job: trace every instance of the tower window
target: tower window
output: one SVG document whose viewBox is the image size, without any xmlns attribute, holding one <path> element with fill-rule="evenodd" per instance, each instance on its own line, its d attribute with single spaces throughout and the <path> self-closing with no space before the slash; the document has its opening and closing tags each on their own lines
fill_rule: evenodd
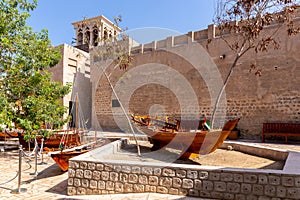
<svg viewBox="0 0 300 200">
<path fill-rule="evenodd" d="M 83 34 L 80 32 L 79 32 L 77 37 L 78 45 L 82 45 L 83 43 Z"/>
<path fill-rule="evenodd" d="M 93 31 L 93 45 L 96 46 L 98 45 L 98 37 L 99 33 L 98 35 L 98 31 L 99 30 L 95 29 Z"/>
</svg>

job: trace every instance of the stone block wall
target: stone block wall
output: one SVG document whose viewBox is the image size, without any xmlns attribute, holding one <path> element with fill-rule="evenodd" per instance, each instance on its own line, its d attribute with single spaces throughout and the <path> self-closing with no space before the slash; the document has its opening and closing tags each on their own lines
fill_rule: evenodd
<svg viewBox="0 0 300 200">
<path fill-rule="evenodd" d="M 126 161 L 126 163 L 76 160 L 69 161 L 68 195 L 85 195 L 106 194 L 129 193 L 138 193 L 149 192 L 207 198 L 235 200 L 258 199 L 278 200 L 281 199 L 299 199 L 300 195 L 300 175 L 285 174 L 278 170 L 250 170 L 240 169 L 218 168 L 192 167 L 187 165 L 173 164 L 162 167 L 155 163 L 143 163 L 143 164 Z"/>
<path fill-rule="evenodd" d="M 218 81 L 223 82 L 236 55 L 228 47 L 224 41 L 218 37 L 218 33 L 214 34 L 214 26 L 210 26 L 207 30 L 198 31 L 138 46 L 132 49 L 133 60 L 127 70 L 115 70 L 115 64 L 107 65 L 108 62 L 98 63 L 91 61 L 91 67 L 103 65 L 110 76 L 113 87 L 119 84 L 124 86 L 118 93 L 126 108 L 132 112 L 141 115 L 149 115 L 154 105 L 160 105 L 161 113 L 170 116 L 178 116 L 188 114 L 195 114 L 201 117 L 205 115 L 210 119 L 214 102 L 214 96 L 218 91 Z M 268 52 L 264 52 L 257 54 L 253 51 L 246 53 L 239 61 L 226 87 L 226 105 L 222 105 L 226 112 L 226 119 L 241 118 L 238 127 L 241 131 L 242 137 L 249 139 L 260 139 L 263 122 L 286 122 L 299 123 L 300 109 L 299 87 L 300 77 L 299 35 L 292 37 L 287 36 L 285 27 L 277 31 L 274 37 L 280 41 L 280 50 L 274 50 L 270 48 Z M 121 129 L 113 116 L 123 115 L 119 108 L 112 107 L 112 102 L 115 98 L 103 75 L 96 73 L 94 79 L 93 102 L 93 112 L 102 129 Z M 190 85 L 198 100 L 197 105 L 192 102 L 189 94 L 184 94 L 187 90 L 181 88 L 183 83 L 178 76 L 170 76 L 172 71 L 178 72 Z M 256 70 L 261 69 L 261 76 L 255 75 L 251 68 L 252 64 L 256 66 Z M 179 102 L 180 96 L 184 96 L 182 104 L 190 106 L 186 109 Z M 144 67 L 137 76 L 133 75 L 140 67 Z M 274 31 L 275 26 L 266 29 L 266 31 Z M 130 95 L 129 99 L 122 99 L 124 95 Z M 229 35 L 228 40 L 238 39 Z M 297 19 L 294 23 L 300 23 Z M 199 105 L 199 112 L 196 111 Z M 221 54 L 226 56 L 221 58 Z M 140 82 L 141 78 L 145 82 Z"/>
</svg>

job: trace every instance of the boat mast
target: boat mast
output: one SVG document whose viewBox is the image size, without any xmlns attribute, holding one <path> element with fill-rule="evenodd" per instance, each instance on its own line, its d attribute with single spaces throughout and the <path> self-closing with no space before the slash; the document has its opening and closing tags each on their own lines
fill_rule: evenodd
<svg viewBox="0 0 300 200">
<path fill-rule="evenodd" d="M 123 112 L 128 122 L 129 126 L 131 130 L 137 147 L 137 152 L 138 156 L 141 156 L 139 143 L 138 143 L 135 132 L 132 125 L 131 121 L 128 116 L 123 105 L 118 96 L 108 76 L 102 67 L 100 67 L 110 86 L 110 89 L 111 87 L 113 93 L 118 101 Z"/>
<path fill-rule="evenodd" d="M 78 130 L 78 122 L 79 118 L 78 113 L 78 93 L 76 93 L 75 102 L 75 129 Z"/>
</svg>

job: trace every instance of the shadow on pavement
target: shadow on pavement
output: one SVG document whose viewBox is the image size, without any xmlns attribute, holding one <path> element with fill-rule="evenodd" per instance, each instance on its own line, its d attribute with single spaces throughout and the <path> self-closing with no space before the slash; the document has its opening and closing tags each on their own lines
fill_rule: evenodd
<svg viewBox="0 0 300 200">
<path fill-rule="evenodd" d="M 67 187 L 68 181 L 67 179 L 63 181 L 58 184 L 47 190 L 45 191 L 48 192 L 62 195 L 67 195 Z"/>
<path fill-rule="evenodd" d="M 30 179 L 26 181 L 23 182 L 25 183 L 30 183 L 36 180 L 38 180 L 47 178 L 61 175 L 65 173 L 65 172 L 62 171 L 56 164 L 52 164 L 52 165 L 46 168 L 40 172 L 38 172 L 37 176 L 32 178 L 33 179 Z"/>
</svg>

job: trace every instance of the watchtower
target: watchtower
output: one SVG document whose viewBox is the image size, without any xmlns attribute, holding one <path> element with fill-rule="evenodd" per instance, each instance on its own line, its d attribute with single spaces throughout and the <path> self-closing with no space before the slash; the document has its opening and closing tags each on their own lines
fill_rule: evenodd
<svg viewBox="0 0 300 200">
<path fill-rule="evenodd" d="M 112 41 L 116 40 L 118 35 L 120 34 L 121 30 L 118 26 L 102 15 L 101 16 L 93 17 L 94 18 L 85 19 L 80 21 L 74 22 L 72 24 L 76 32 L 76 47 L 83 50 L 87 52 L 89 52 L 89 48 L 92 46 L 97 46 L 101 44 L 101 41 L 104 41 L 108 39 Z"/>
</svg>

